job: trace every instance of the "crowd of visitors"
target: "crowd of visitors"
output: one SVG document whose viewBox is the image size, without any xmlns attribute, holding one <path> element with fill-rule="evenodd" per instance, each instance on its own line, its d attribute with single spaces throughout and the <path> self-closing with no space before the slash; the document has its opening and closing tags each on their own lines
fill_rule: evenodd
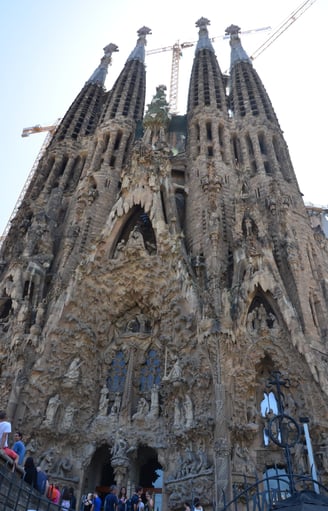
<svg viewBox="0 0 328 511">
<path fill-rule="evenodd" d="M 97 492 L 89 493 L 82 501 L 81 511 L 99 511 L 103 508 L 103 511 L 154 511 L 154 501 L 152 496 L 148 491 L 144 492 L 142 486 L 136 486 L 135 490 L 132 496 L 128 499 L 126 487 L 121 487 L 119 491 L 116 485 L 110 485 L 109 492 L 102 500 Z"/>
</svg>

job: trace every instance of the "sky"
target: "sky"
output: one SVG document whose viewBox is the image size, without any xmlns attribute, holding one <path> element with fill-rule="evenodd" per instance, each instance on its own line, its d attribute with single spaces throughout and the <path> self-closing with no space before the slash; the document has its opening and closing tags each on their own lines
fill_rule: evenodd
<svg viewBox="0 0 328 511">
<path fill-rule="evenodd" d="M 210 19 L 209 33 L 222 71 L 228 71 L 230 55 L 229 41 L 222 38 L 228 25 L 237 24 L 243 32 L 270 26 L 274 30 L 305 2 L 300 0 L 209 0 L 205 2 L 128 0 L 4 0 L 0 23 L 1 67 L 0 94 L 1 117 L 0 130 L 1 163 L 0 212 L 0 234 L 4 232 L 47 134 L 37 133 L 25 138 L 20 137 L 24 128 L 36 125 L 49 126 L 63 116 L 100 61 L 105 46 L 111 42 L 118 45 L 120 51 L 114 54 L 105 85 L 107 90 L 111 88 L 122 69 L 137 40 L 137 30 L 143 26 L 149 27 L 153 33 L 147 37 L 147 50 L 171 46 L 177 42 L 193 42 L 198 40 L 198 30 L 194 25 L 201 16 Z M 252 61 L 270 97 L 288 145 L 294 168 L 305 202 L 328 207 L 328 186 L 326 153 L 328 114 L 328 70 L 326 54 L 326 35 L 328 16 L 328 0 L 316 0 L 289 28 L 260 55 Z M 167 51 L 147 56 L 147 88 L 146 105 L 150 102 L 158 85 L 165 84 L 169 91 L 172 51 Z M 178 108 L 180 115 L 185 113 L 189 80 L 194 54 L 194 46 L 184 50 L 180 62 Z M 244 50 L 251 56 L 270 36 L 270 32 L 260 30 L 241 37 Z"/>
</svg>

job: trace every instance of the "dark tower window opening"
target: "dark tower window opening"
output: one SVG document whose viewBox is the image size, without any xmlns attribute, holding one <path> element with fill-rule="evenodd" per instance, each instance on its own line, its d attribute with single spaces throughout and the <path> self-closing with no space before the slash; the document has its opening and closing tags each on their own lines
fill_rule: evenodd
<svg viewBox="0 0 328 511">
<path fill-rule="evenodd" d="M 27 280 L 24 284 L 23 295 L 23 299 L 27 297 L 31 302 L 33 300 L 34 290 L 34 282 Z"/>
<path fill-rule="evenodd" d="M 111 166 L 109 167 L 115 167 L 116 157 L 115 155 L 112 155 L 110 159 L 109 165 Z"/>
<path fill-rule="evenodd" d="M 122 166 L 126 165 L 129 154 L 129 151 L 132 138 L 132 134 L 130 132 L 130 135 L 129 135 L 125 145 L 124 155 L 123 157 Z"/>
<path fill-rule="evenodd" d="M 233 153 L 234 161 L 237 165 L 238 164 L 242 163 L 242 160 L 240 146 L 240 142 L 236 134 L 233 134 L 231 140 Z"/>
<path fill-rule="evenodd" d="M 220 124 L 218 128 L 218 135 L 220 147 L 220 151 L 222 159 L 223 161 L 225 157 L 225 142 L 224 133 L 224 129 L 223 125 Z"/>
<path fill-rule="evenodd" d="M 110 140 L 110 135 L 111 134 L 107 133 L 104 138 L 103 149 L 103 151 L 101 152 L 105 153 L 107 151 L 109 142 Z"/>
<path fill-rule="evenodd" d="M 12 308 L 12 299 L 10 298 L 1 298 L 0 307 L 0 319 L 4 319 L 7 318 Z"/>
<path fill-rule="evenodd" d="M 212 141 L 212 129 L 211 122 L 206 122 L 206 131 L 207 139 L 208 141 Z"/>
<path fill-rule="evenodd" d="M 264 135 L 263 133 L 259 133 L 258 136 L 258 140 L 261 153 L 261 154 L 266 155 L 267 153 L 267 149 Z"/>
<path fill-rule="evenodd" d="M 60 176 L 62 176 L 65 170 L 68 161 L 68 157 L 69 156 L 65 155 L 61 162 L 56 171 L 56 176 L 57 180 Z"/>
<path fill-rule="evenodd" d="M 179 223 L 181 230 L 183 230 L 185 226 L 186 206 L 186 195 L 184 190 L 182 189 L 177 189 L 175 192 L 175 199 L 177 211 L 177 215 Z"/>
<path fill-rule="evenodd" d="M 166 210 L 165 203 L 164 193 L 162 189 L 160 192 L 160 193 L 162 208 L 164 220 L 166 224 L 168 223 Z"/>
<path fill-rule="evenodd" d="M 113 150 L 116 151 L 118 150 L 121 142 L 122 136 L 123 135 L 122 131 L 118 131 L 116 137 L 114 145 Z"/>
<path fill-rule="evenodd" d="M 207 154 L 210 158 L 211 157 L 214 155 L 213 148 L 212 146 L 208 146 L 207 149 Z"/>
</svg>

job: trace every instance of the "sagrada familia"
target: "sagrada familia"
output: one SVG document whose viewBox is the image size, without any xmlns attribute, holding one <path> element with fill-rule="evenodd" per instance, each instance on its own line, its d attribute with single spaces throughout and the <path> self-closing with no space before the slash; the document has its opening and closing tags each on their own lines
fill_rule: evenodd
<svg viewBox="0 0 328 511">
<path fill-rule="evenodd" d="M 137 42 L 111 90 L 104 89 L 108 66 L 118 46 L 110 44 L 104 48 L 104 56 L 63 117 L 41 159 L 2 246 L 0 258 L 1 403 L 14 427 L 23 431 L 28 453 L 58 485 L 74 486 L 77 496 L 97 488 L 102 492 L 112 483 L 127 486 L 130 493 L 136 484 L 153 489 L 158 509 L 182 510 L 184 501 L 200 496 L 204 509 L 221 509 L 234 489 L 273 470 L 314 475 L 321 484 L 328 484 L 328 243 L 321 229 L 313 229 L 302 198 L 284 137 L 268 94 L 240 40 L 238 26 L 229 26 L 231 61 L 229 77 L 221 71 L 208 32 L 209 21 L 203 17 L 195 24 L 200 29 L 190 79 L 186 115 L 170 115 L 164 86 L 160 85 L 144 113 L 146 84 L 145 49 L 148 27 L 139 29 Z"/>
</svg>

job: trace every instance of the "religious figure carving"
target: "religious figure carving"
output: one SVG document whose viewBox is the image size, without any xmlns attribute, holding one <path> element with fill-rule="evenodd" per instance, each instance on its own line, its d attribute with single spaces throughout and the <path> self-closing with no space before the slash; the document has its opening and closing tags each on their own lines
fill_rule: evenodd
<svg viewBox="0 0 328 511">
<path fill-rule="evenodd" d="M 72 428 L 74 417 L 75 412 L 76 410 L 73 406 L 69 405 L 68 405 L 65 411 L 64 416 L 62 420 L 61 429 L 64 431 L 70 431 Z"/>
<path fill-rule="evenodd" d="M 122 433 L 120 430 L 117 435 L 113 446 L 111 450 L 112 459 L 113 458 L 126 458 L 128 446 L 128 444 L 124 437 L 123 438 Z"/>
<path fill-rule="evenodd" d="M 106 384 L 105 383 L 101 390 L 100 395 L 99 404 L 98 415 L 105 416 L 107 415 L 108 409 L 108 388 Z"/>
<path fill-rule="evenodd" d="M 147 416 L 149 418 L 157 418 L 159 414 L 159 389 L 158 385 L 153 385 L 152 389 L 151 390 L 151 401 L 150 410 Z"/>
<path fill-rule="evenodd" d="M 110 415 L 111 416 L 117 416 L 119 413 L 121 405 L 121 397 L 120 393 L 116 393 L 115 396 L 114 402 L 111 408 Z"/>
<path fill-rule="evenodd" d="M 135 414 L 132 416 L 132 420 L 136 420 L 145 419 L 145 418 L 149 411 L 149 407 L 148 403 L 144 397 L 141 397 L 138 402 L 137 410 Z"/>
<path fill-rule="evenodd" d="M 60 397 L 57 393 L 56 395 L 52 397 L 49 399 L 46 411 L 46 417 L 44 423 L 48 426 L 52 426 L 55 420 L 55 417 L 58 409 L 61 403 Z"/>
<path fill-rule="evenodd" d="M 177 382 L 182 381 L 182 371 L 179 360 L 180 359 L 176 358 L 173 366 L 167 376 L 166 376 L 162 379 L 165 381 Z"/>
<path fill-rule="evenodd" d="M 76 358 L 74 358 L 70 365 L 68 370 L 64 376 L 63 385 L 64 387 L 69 388 L 76 386 L 80 377 L 80 368 L 81 364 L 80 360 L 77 356 Z"/>
</svg>

